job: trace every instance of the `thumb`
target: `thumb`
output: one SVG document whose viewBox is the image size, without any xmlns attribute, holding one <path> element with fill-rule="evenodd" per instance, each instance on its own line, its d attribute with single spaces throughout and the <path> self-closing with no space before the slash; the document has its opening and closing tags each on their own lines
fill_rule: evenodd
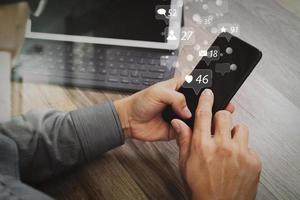
<svg viewBox="0 0 300 200">
<path fill-rule="evenodd" d="M 179 152 L 180 161 L 183 162 L 181 161 L 185 162 L 189 156 L 191 143 L 192 135 L 192 130 L 182 121 L 178 119 L 173 119 L 171 122 L 172 126 L 175 131 L 176 136 L 177 140 L 177 144 L 179 145 L 180 153 Z"/>
</svg>

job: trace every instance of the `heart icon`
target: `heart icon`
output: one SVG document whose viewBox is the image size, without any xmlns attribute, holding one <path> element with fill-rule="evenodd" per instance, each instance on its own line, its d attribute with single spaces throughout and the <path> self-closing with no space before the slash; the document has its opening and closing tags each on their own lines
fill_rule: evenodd
<svg viewBox="0 0 300 200">
<path fill-rule="evenodd" d="M 188 75 L 186 77 L 185 75 L 185 80 L 189 85 L 193 80 L 193 76 L 192 75 Z"/>
</svg>

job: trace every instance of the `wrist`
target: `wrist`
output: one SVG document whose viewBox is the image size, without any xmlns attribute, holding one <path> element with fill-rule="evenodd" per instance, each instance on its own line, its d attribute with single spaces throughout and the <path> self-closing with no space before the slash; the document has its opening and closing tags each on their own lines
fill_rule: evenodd
<svg viewBox="0 0 300 200">
<path fill-rule="evenodd" d="M 130 138 L 131 134 L 131 127 L 129 122 L 130 117 L 129 116 L 128 109 L 130 105 L 129 99 L 128 98 L 124 98 L 126 99 L 117 100 L 113 102 L 114 105 L 116 110 L 119 117 L 119 118 L 121 125 L 123 133 L 125 137 L 125 139 Z"/>
</svg>

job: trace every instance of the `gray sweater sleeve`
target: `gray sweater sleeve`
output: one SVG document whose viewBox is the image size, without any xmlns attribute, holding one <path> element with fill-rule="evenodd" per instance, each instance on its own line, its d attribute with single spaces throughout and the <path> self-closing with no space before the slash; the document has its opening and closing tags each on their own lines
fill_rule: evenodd
<svg viewBox="0 0 300 200">
<path fill-rule="evenodd" d="M 85 108 L 67 113 L 55 111 L 40 112 L 34 111 L 18 117 L 11 121 L 0 125 L 0 134 L 3 134 L 15 141 L 18 148 L 20 171 L 21 180 L 28 183 L 34 183 L 42 181 L 48 178 L 68 169 L 73 166 L 87 162 L 98 157 L 111 149 L 119 146 L 124 143 L 123 135 L 118 116 L 112 102 L 108 102 L 104 104 Z"/>
</svg>

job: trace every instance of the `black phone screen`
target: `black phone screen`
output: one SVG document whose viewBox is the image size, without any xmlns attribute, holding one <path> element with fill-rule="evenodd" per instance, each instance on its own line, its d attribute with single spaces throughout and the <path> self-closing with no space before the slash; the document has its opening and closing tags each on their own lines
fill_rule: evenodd
<svg viewBox="0 0 300 200">
<path fill-rule="evenodd" d="M 228 33 L 222 33 L 217 38 L 205 54 L 202 59 L 197 65 L 191 74 L 187 76 L 185 82 L 179 91 L 185 95 L 188 106 L 193 115 L 193 118 L 189 120 L 183 120 L 191 127 L 193 127 L 194 119 L 194 114 L 197 107 L 199 98 L 202 91 L 206 88 L 210 88 L 214 93 L 215 99 L 213 109 L 213 113 L 215 113 L 219 110 L 225 109 L 225 108 L 254 68 L 258 63 L 262 56 L 262 53 L 256 48 L 236 37 Z M 175 118 L 180 118 L 172 111 L 171 107 L 167 107 L 163 113 L 163 118 L 168 122 Z"/>
</svg>

